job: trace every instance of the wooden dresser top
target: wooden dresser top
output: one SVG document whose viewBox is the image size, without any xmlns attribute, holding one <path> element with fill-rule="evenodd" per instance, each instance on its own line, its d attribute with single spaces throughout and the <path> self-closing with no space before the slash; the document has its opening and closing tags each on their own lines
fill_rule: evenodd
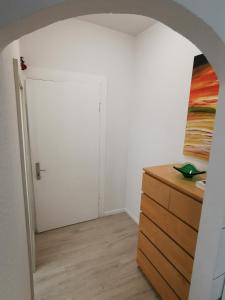
<svg viewBox="0 0 225 300">
<path fill-rule="evenodd" d="M 204 195 L 204 191 L 195 185 L 195 181 L 200 180 L 206 179 L 206 174 L 196 176 L 195 175 L 193 179 L 190 179 L 184 178 L 182 174 L 181 174 L 173 168 L 174 165 L 179 166 L 179 164 L 175 164 L 171 165 L 165 165 L 150 167 L 144 168 L 144 171 L 148 174 L 167 184 L 175 189 L 180 191 L 196 199 L 197 200 L 202 202 L 203 200 Z"/>
</svg>

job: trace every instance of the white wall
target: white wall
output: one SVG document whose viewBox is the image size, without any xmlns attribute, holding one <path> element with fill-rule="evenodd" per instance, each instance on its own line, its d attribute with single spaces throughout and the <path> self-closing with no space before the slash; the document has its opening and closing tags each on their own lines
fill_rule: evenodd
<svg viewBox="0 0 225 300">
<path fill-rule="evenodd" d="M 217 112 L 216 131 L 208 176 L 208 182 L 206 190 L 198 240 L 196 257 L 190 296 L 190 300 L 209 300 L 217 250 L 220 233 L 220 229 L 224 218 L 225 210 L 225 204 L 224 200 L 225 194 L 224 185 L 225 145 L 224 140 L 225 116 L 225 90 L 224 86 L 225 78 L 225 42 L 224 17 L 225 9 L 224 2 L 220 0 L 214 0 L 212 9 L 209 9 L 209 5 L 213 3 L 209 0 L 176 0 L 172 1 L 162 0 L 148 0 L 144 1 L 134 0 L 132 7 L 129 0 L 124 0 L 119 3 L 117 1 L 91 0 L 84 1 L 80 0 L 73 1 L 53 0 L 42 1 L 42 9 L 37 8 L 37 0 L 29 0 L 29 6 L 27 0 L 21 0 L 19 6 L 16 6 L 17 0 L 8 1 L 2 0 L 0 12 L 5 16 L 4 21 L 5 27 L 1 26 L 0 31 L 0 42 L 1 50 L 4 45 L 25 33 L 36 29 L 60 19 L 76 16 L 81 14 L 114 12 L 125 13 L 138 13 L 158 19 L 168 24 L 197 43 L 206 52 L 216 68 L 220 77 L 221 83 L 219 107 Z M 20 297 L 22 292 L 18 292 L 18 297 L 12 297 L 8 299 L 24 300 L 24 297 Z M 51 4 L 55 4 L 62 1 L 62 6 L 58 8 L 56 5 L 48 9 L 46 8 Z M 6 148 L 9 152 L 18 150 L 7 144 Z M 0 119 L 1 128 L 5 126 L 7 119 Z M 3 89 L 0 89 L 0 99 L 2 104 Z M 22 17 L 24 16 L 23 22 L 14 22 Z M 0 230 L 5 230 L 8 224 L 7 222 Z M 9 221 L 15 216 L 8 215 Z M 219 40 L 217 33 L 221 36 L 222 40 Z M 8 282 L 9 288 L 11 288 L 10 281 Z M 178 2 L 185 7 L 177 5 Z M 211 24 L 212 29 L 206 25 Z M 21 184 L 18 180 L 14 183 Z M 3 203 L 8 202 L 4 198 Z M 5 245 L 6 249 L 11 245 Z M 10 266 L 5 270 L 11 270 Z M 4 239 L 0 239 L 1 244 Z M 21 289 L 25 288 L 21 284 Z"/>
<path fill-rule="evenodd" d="M 14 42 L 3 51 L 0 56 L 0 99 L 1 103 L 0 110 L 0 189 L 0 280 L 0 299 L 5 300 L 15 300 L 20 299 L 26 300 L 30 299 L 30 287 L 28 261 L 28 254 L 24 207 L 23 191 L 22 186 L 18 134 L 14 80 L 12 58 L 19 58 L 19 52 L 18 43 Z"/>
<path fill-rule="evenodd" d="M 106 144 L 105 177 L 105 195 L 104 212 L 124 208 L 126 178 L 127 156 L 127 151 L 128 109 L 131 96 L 132 98 L 134 55 L 134 38 L 128 35 L 121 33 L 96 25 L 74 19 L 69 19 L 47 27 L 24 37 L 20 40 L 21 52 L 25 58 L 28 66 L 88 73 L 106 76 L 108 86 L 107 91 L 106 116 Z"/>
<path fill-rule="evenodd" d="M 127 189 L 126 198 L 126 207 L 128 211 L 137 221 L 139 213 L 142 171 L 143 167 L 186 161 L 191 161 L 205 168 L 208 164 L 188 158 L 184 158 L 182 154 L 187 115 L 188 103 L 192 73 L 194 56 L 201 53 L 196 47 L 183 37 L 161 23 L 157 23 L 141 34 L 137 37 L 136 68 L 136 85 L 135 98 L 131 105 L 130 128 L 129 136 L 128 153 Z"/>
</svg>

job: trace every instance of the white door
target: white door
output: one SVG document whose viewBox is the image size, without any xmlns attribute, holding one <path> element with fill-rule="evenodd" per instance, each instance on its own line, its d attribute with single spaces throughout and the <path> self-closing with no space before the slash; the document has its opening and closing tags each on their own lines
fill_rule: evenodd
<svg viewBox="0 0 225 300">
<path fill-rule="evenodd" d="M 34 80 L 28 79 L 26 83 L 31 146 L 31 151 L 33 170 L 36 214 L 37 230 L 39 232 L 48 230 L 97 218 L 98 216 L 99 195 L 100 135 L 100 115 L 99 110 L 100 88 L 100 84 L 95 82 L 82 83 L 78 81 L 68 82 L 58 82 L 42 80 Z M 40 178 L 38 178 L 38 166 L 40 166 Z"/>
</svg>

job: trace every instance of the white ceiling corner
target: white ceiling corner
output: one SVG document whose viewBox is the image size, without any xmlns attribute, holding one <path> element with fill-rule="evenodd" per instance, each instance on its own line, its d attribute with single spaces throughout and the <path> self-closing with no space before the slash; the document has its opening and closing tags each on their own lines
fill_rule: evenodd
<svg viewBox="0 0 225 300">
<path fill-rule="evenodd" d="M 139 15 L 127 14 L 93 14 L 91 15 L 87 15 L 79 17 L 78 18 L 78 19 L 92 23 L 118 31 L 135 36 L 139 34 L 144 31 L 151 26 L 157 22 L 153 19 L 143 16 Z"/>
</svg>

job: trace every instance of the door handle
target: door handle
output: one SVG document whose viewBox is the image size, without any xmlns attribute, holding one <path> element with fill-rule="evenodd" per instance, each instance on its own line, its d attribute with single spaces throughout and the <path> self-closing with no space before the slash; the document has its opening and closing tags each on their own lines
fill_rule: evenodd
<svg viewBox="0 0 225 300">
<path fill-rule="evenodd" d="M 46 171 L 45 169 L 41 169 L 40 166 L 40 162 L 36 162 L 35 165 L 36 174 L 36 178 L 37 180 L 41 180 L 41 172 Z"/>
</svg>

